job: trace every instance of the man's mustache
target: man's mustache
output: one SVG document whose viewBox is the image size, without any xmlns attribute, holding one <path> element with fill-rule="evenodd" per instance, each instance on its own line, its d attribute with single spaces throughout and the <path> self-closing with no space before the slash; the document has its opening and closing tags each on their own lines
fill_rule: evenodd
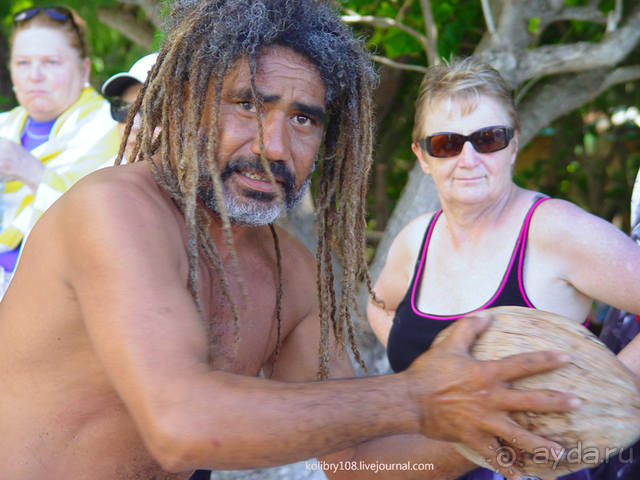
<svg viewBox="0 0 640 480">
<path fill-rule="evenodd" d="M 236 172 L 240 173 L 246 171 L 267 177 L 267 173 L 262 166 L 259 156 L 252 159 L 245 156 L 241 156 L 228 162 L 221 173 L 221 179 L 224 183 L 232 174 Z M 295 176 L 289 169 L 284 162 L 271 162 L 269 166 L 276 182 L 282 185 L 286 194 L 293 192 L 296 189 Z"/>
</svg>

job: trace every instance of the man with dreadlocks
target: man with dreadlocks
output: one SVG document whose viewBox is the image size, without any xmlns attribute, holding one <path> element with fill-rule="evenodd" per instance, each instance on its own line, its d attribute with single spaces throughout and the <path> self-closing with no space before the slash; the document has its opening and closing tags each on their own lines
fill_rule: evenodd
<svg viewBox="0 0 640 480">
<path fill-rule="evenodd" d="M 495 362 L 474 362 L 468 348 L 488 320 L 461 321 L 448 340 L 432 349 L 403 373 L 378 377 L 314 382 L 315 376 L 353 377 L 342 339 L 355 346 L 349 316 L 357 278 L 367 275 L 364 259 L 364 198 L 372 144 L 370 92 L 375 77 L 366 53 L 330 6 L 316 0 L 214 0 L 177 2 L 168 20 L 166 41 L 129 118 L 141 111 L 143 121 L 132 163 L 97 172 L 78 183 L 43 216 L 26 243 L 20 266 L 0 308 L 0 469 L 3 479 L 80 479 L 187 478 L 195 468 L 247 468 L 280 464 L 308 458 L 430 461 L 436 463 L 435 478 L 454 476 L 472 466 L 447 452 L 437 457 L 428 438 L 465 442 L 488 457 L 499 447 L 498 438 L 524 449 L 559 446 L 516 426 L 507 415 L 511 410 L 562 411 L 573 408 L 574 398 L 549 392 L 521 392 L 508 388 L 512 379 L 558 367 L 568 360 L 551 352 L 529 354 Z M 320 172 L 318 195 L 319 241 L 316 266 L 308 250 L 272 222 L 303 195 L 316 161 Z M 331 260 L 335 253 L 344 265 L 340 300 L 335 300 Z M 336 471 L 353 477 L 368 472 Z"/>
</svg>

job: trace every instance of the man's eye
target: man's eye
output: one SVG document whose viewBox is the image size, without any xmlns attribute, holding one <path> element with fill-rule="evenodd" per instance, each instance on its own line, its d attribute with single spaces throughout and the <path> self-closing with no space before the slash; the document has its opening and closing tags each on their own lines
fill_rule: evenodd
<svg viewBox="0 0 640 480">
<path fill-rule="evenodd" d="M 243 102 L 238 102 L 238 103 L 242 109 L 248 112 L 255 112 L 255 107 L 253 103 L 248 101 L 241 101 Z"/>
<path fill-rule="evenodd" d="M 299 125 L 304 126 L 312 124 L 312 120 L 311 118 L 307 116 L 302 114 L 299 114 L 295 116 L 295 120 Z"/>
</svg>

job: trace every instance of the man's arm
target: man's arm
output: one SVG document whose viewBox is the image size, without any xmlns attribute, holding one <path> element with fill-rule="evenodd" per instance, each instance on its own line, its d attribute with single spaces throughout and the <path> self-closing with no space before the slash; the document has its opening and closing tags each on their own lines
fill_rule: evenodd
<svg viewBox="0 0 640 480">
<path fill-rule="evenodd" d="M 382 437 L 367 441 L 352 447 L 318 457 L 318 465 L 324 469 L 324 473 L 332 480 L 399 479 L 443 480 L 456 478 L 475 467 L 473 463 L 465 459 L 449 443 L 429 439 L 421 434 L 406 434 Z M 309 348 L 318 345 L 319 337 L 318 320 L 311 315 L 286 338 L 274 370 L 274 377 L 288 381 L 307 381 L 315 379 L 318 368 L 318 356 L 316 348 Z M 338 353 L 333 341 L 331 345 L 330 370 L 332 378 L 348 378 L 354 375 L 353 367 L 346 355 Z M 392 470 L 395 464 L 410 464 L 410 471 L 399 468 Z"/>
<path fill-rule="evenodd" d="M 436 480 L 454 479 L 475 467 L 473 463 L 465 459 L 449 443 L 433 440 L 420 434 L 379 437 L 349 448 L 321 456 L 319 461 L 328 477 L 334 479 L 371 479 L 375 478 L 394 479 L 430 478 Z M 483 412 L 475 401 L 492 403 L 491 386 L 479 386 L 475 377 L 486 379 L 485 372 L 490 377 L 489 371 L 481 372 L 468 367 L 482 362 L 469 362 L 468 347 L 463 348 L 465 360 L 454 367 L 448 363 L 458 361 L 456 350 L 461 342 L 470 344 L 475 338 L 473 331 L 480 332 L 482 319 L 461 319 L 461 324 L 456 330 L 457 340 L 442 351 L 440 346 L 433 347 L 435 354 L 430 360 L 419 359 L 421 366 L 432 370 L 422 370 L 416 383 L 429 379 L 433 385 L 442 385 L 441 395 L 446 396 L 445 391 L 451 388 L 450 395 L 462 394 L 459 389 L 466 389 L 465 400 L 460 403 L 460 410 L 456 410 L 457 399 L 451 403 L 450 417 L 443 421 L 443 429 L 457 430 L 462 437 L 464 428 L 470 427 L 477 434 L 490 423 L 504 412 L 492 416 L 489 409 Z M 290 381 L 301 381 L 315 378 L 318 367 L 317 349 L 312 347 L 318 344 L 319 331 L 317 318 L 310 316 L 287 337 L 274 371 L 274 378 Z M 332 378 L 350 378 L 354 373 L 351 364 L 344 354 L 339 354 L 332 343 L 331 368 Z M 497 467 L 494 450 L 488 449 L 496 441 L 495 437 L 481 439 L 479 434 L 476 439 L 476 450 L 484 452 L 492 464 Z M 531 436 L 531 449 L 542 445 L 539 438 Z M 384 411 L 377 411 L 370 420 L 373 424 Z M 409 469 L 393 469 L 396 464 L 410 465 Z M 412 400 L 404 396 L 400 401 L 408 406 Z M 524 376 L 527 367 L 522 363 L 518 368 L 524 368 L 519 374 Z M 525 409 L 524 404 L 517 405 L 516 400 L 513 409 Z M 514 473 L 503 468 L 499 468 L 506 476 Z M 389 396 L 390 401 L 398 401 L 391 390 Z M 364 408 L 368 406 L 363 392 L 362 404 Z M 435 419 L 427 421 L 434 427 L 437 423 Z M 487 420 L 487 425 L 481 425 L 483 419 Z M 472 392 L 476 393 L 476 398 L 472 399 Z M 388 470 L 381 470 L 390 465 Z"/>
<path fill-rule="evenodd" d="M 569 408 L 567 396 L 551 393 L 520 392 L 507 388 L 507 381 L 522 375 L 551 369 L 564 363 L 552 354 L 533 354 L 499 362 L 476 362 L 469 357 L 468 347 L 483 322 L 464 323 L 447 341 L 414 363 L 416 367 L 402 374 L 353 380 L 339 380 L 320 383 L 289 383 L 241 376 L 209 368 L 207 336 L 186 284 L 187 273 L 179 219 L 166 203 L 133 184 L 86 182 L 63 200 L 60 227 L 68 268 L 63 274 L 77 297 L 92 344 L 110 380 L 132 416 L 149 451 L 166 470 L 179 471 L 210 466 L 217 468 L 245 468 L 282 464 L 327 453 L 374 438 L 396 434 L 421 432 L 435 438 L 464 441 L 479 451 L 488 453 L 497 436 L 517 440 L 520 447 L 547 446 L 551 444 L 517 427 L 508 417 L 507 410 L 557 411 Z"/>
</svg>

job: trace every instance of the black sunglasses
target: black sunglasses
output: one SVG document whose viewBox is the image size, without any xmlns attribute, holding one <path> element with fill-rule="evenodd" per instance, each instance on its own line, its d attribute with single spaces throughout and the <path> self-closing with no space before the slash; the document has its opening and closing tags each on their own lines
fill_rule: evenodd
<svg viewBox="0 0 640 480">
<path fill-rule="evenodd" d="M 128 116 L 133 104 L 132 103 L 123 101 L 118 99 L 110 100 L 110 108 L 111 116 L 116 122 L 121 123 L 126 123 Z"/>
<path fill-rule="evenodd" d="M 425 149 L 431 156 L 439 158 L 448 158 L 460 154 L 466 142 L 470 141 L 474 148 L 479 153 L 492 153 L 503 149 L 507 147 L 514 134 L 514 128 L 503 126 L 490 126 L 478 130 L 467 136 L 462 134 L 446 132 L 439 133 L 429 136 L 418 142 L 421 148 Z"/>
<path fill-rule="evenodd" d="M 27 21 L 32 18 L 40 12 L 44 13 L 48 17 L 53 20 L 63 23 L 70 21 L 79 39 L 82 50 L 82 56 L 86 57 L 85 47 L 82 35 L 72 13 L 68 8 L 60 6 L 54 6 L 50 7 L 32 7 L 24 9 L 13 15 L 13 22 L 14 26 L 21 22 Z"/>
</svg>

